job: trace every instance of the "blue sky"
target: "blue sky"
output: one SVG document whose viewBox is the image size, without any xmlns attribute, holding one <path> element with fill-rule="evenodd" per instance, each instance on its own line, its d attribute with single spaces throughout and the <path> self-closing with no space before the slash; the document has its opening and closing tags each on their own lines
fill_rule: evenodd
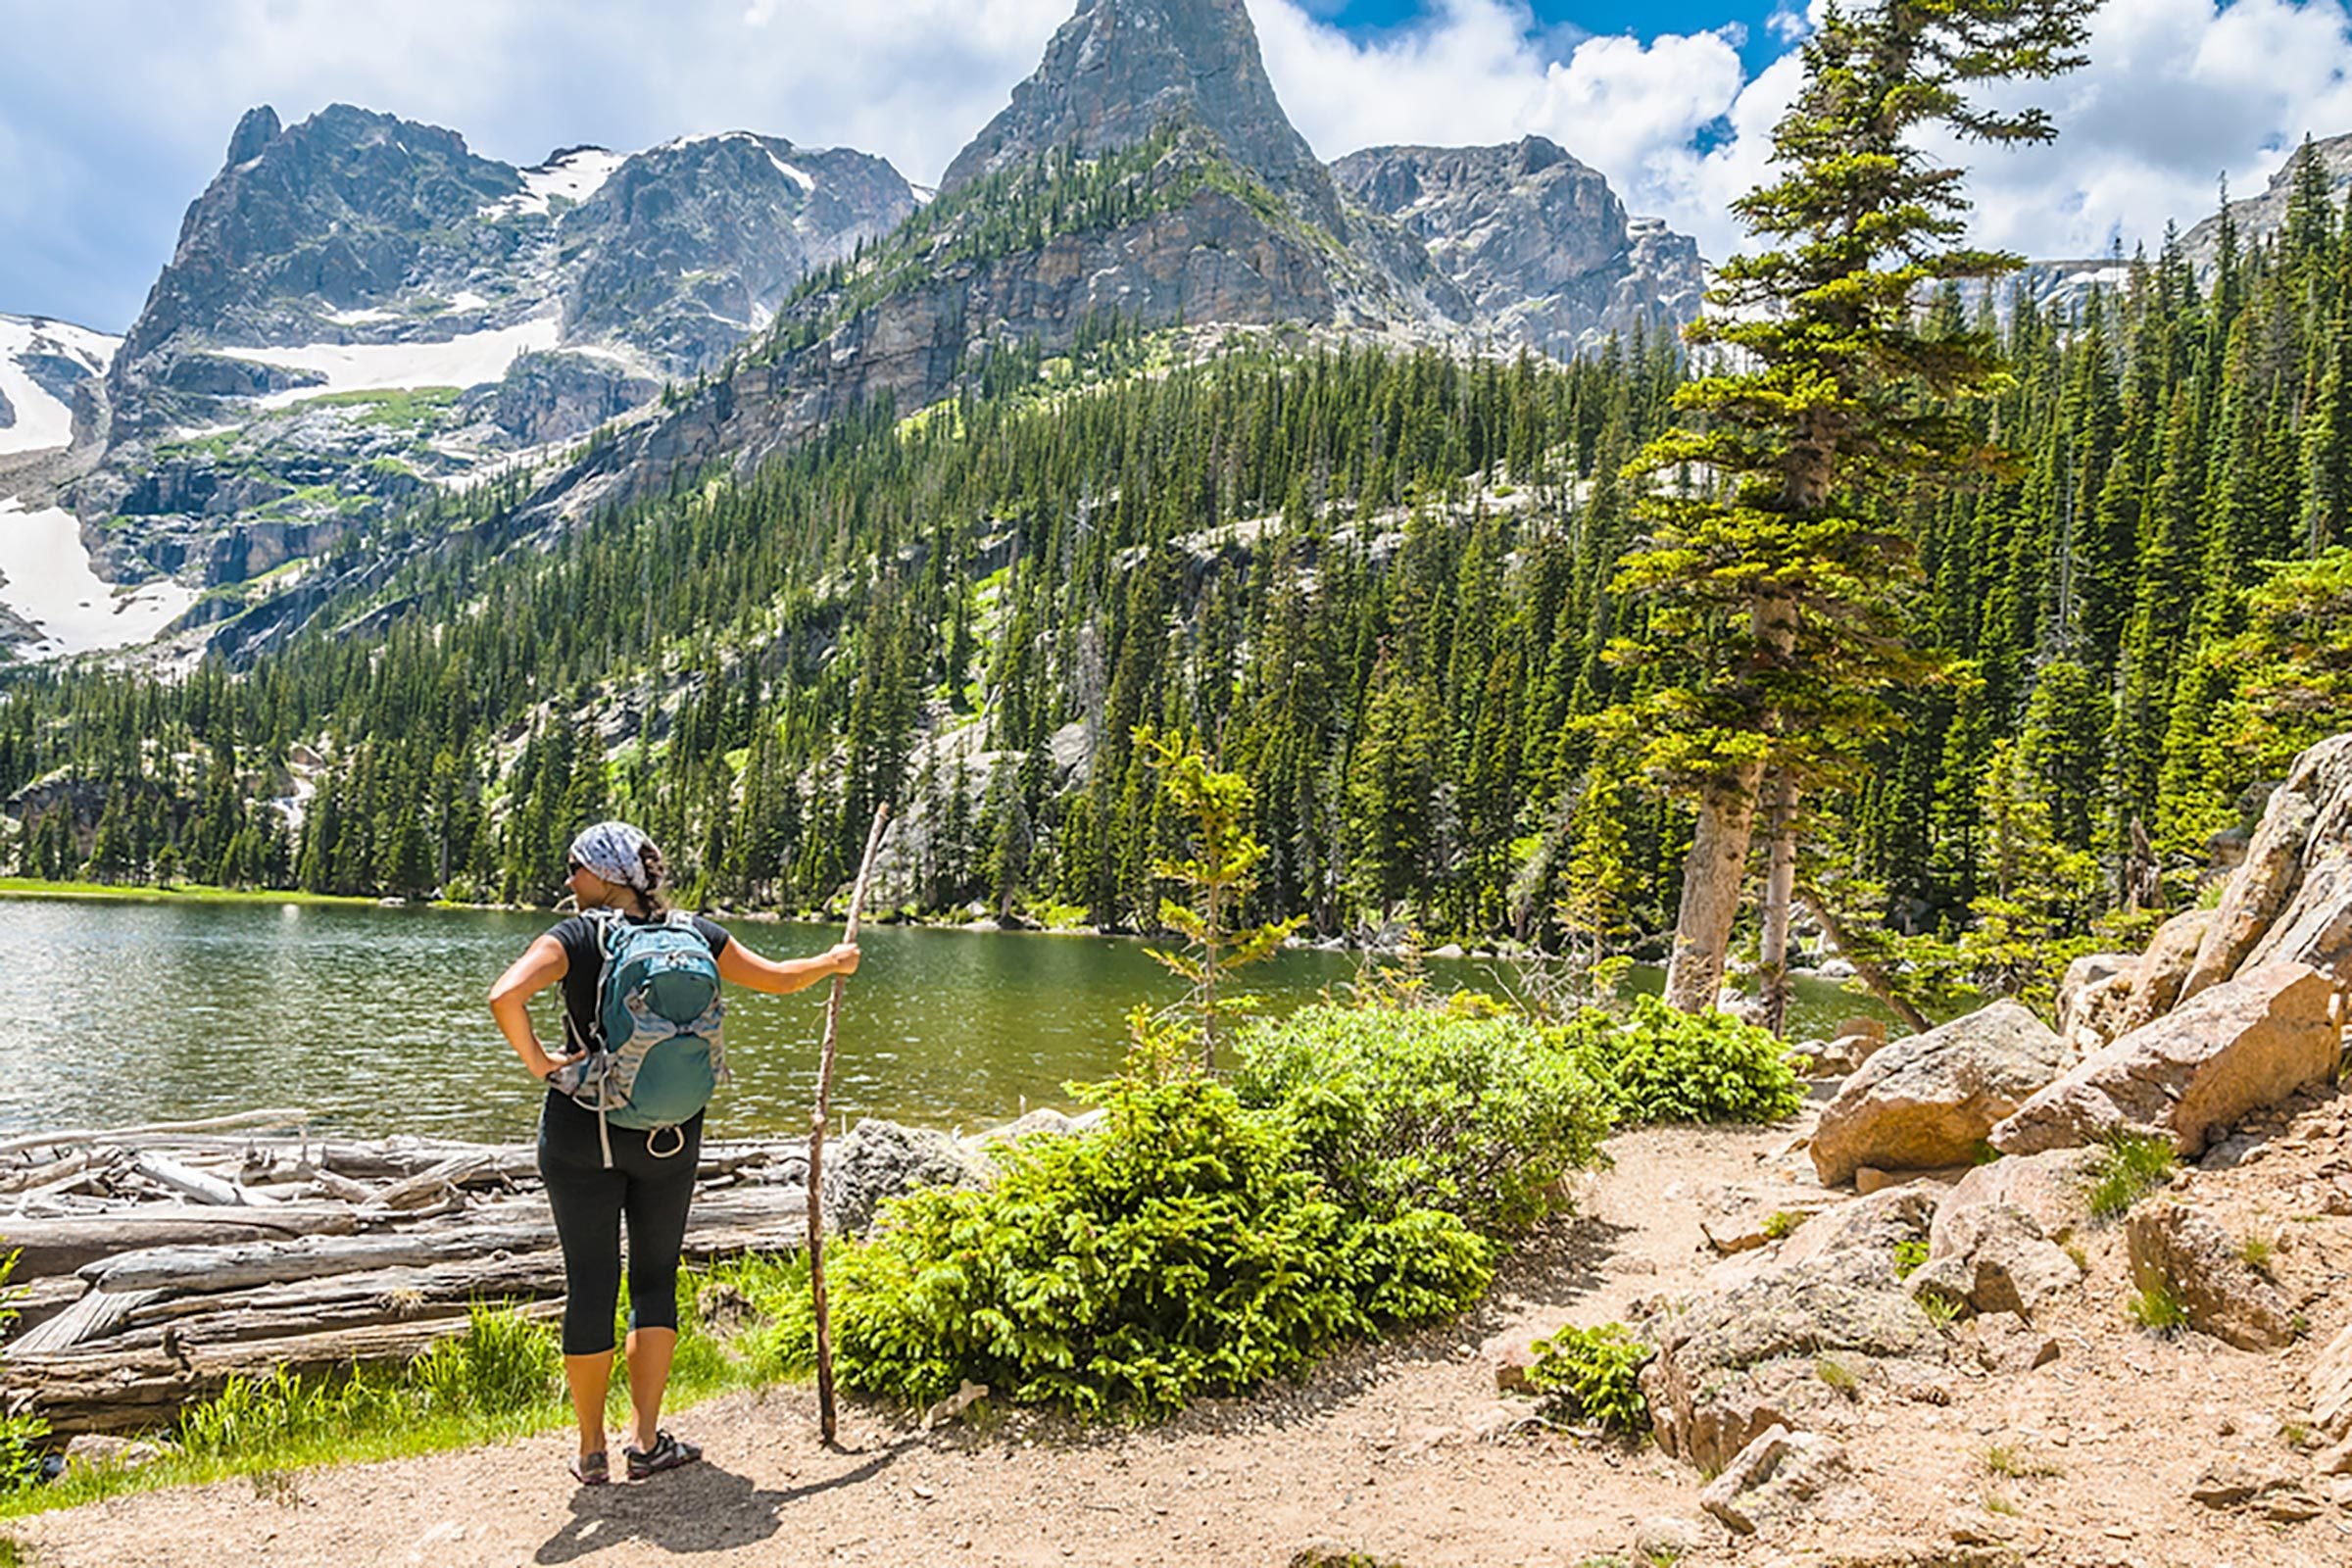
<svg viewBox="0 0 2352 1568">
<path fill-rule="evenodd" d="M 1030 71 L 1074 0 L 0 0 L 0 313 L 50 315 L 119 333 L 130 323 L 244 108 L 269 101 L 289 122 L 342 100 L 456 128 L 482 154 L 528 165 L 558 146 L 593 142 L 626 152 L 682 134 L 741 128 L 881 153 L 916 181 L 930 181 Z M 1247 0 L 1276 90 L 1308 141 L 1327 159 L 1378 142 L 1480 143 L 1543 132 L 1604 172 L 1634 212 L 1662 216 L 1719 258 L 1741 243 L 1726 204 L 1764 172 L 1771 125 L 1794 88 L 1795 0 Z M 2092 68 L 2041 92 L 2064 132 L 2057 149 L 1969 158 L 1979 236 L 2039 256 L 2095 255 L 2209 212 L 2216 178 L 2255 190 L 2302 134 L 2352 131 L 2352 41 L 2344 0 L 2109 0 L 2095 26 Z"/>
</svg>

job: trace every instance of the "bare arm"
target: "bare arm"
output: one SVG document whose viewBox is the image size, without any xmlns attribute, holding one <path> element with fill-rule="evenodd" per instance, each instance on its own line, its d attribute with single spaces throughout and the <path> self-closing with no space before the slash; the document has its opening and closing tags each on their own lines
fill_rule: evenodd
<svg viewBox="0 0 2352 1568">
<path fill-rule="evenodd" d="M 568 959 L 564 948 L 549 935 L 539 936 L 494 984 L 489 994 L 489 1007 L 503 1035 L 534 1077 L 544 1080 L 550 1072 L 583 1054 L 577 1052 L 552 1057 L 537 1039 L 526 1009 L 530 997 L 563 979 L 568 971 Z"/>
<path fill-rule="evenodd" d="M 838 944 L 825 954 L 808 958 L 773 960 L 757 954 L 739 940 L 730 940 L 717 956 L 717 968 L 722 979 L 761 993 L 778 994 L 797 992 L 834 974 L 854 974 L 858 964 L 858 948 L 851 943 Z"/>
</svg>

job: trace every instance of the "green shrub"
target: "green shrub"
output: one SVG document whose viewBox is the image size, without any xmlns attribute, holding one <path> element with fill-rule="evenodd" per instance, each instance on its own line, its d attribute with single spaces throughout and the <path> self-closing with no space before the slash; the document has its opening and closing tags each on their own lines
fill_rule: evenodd
<svg viewBox="0 0 2352 1568">
<path fill-rule="evenodd" d="M 1300 1367 L 1341 1340 L 1461 1310 L 1485 1290 L 1494 1248 L 1448 1213 L 1409 1209 L 1379 1217 L 1349 1214 L 1299 1165 L 1297 1139 L 1280 1116 L 1247 1109 L 1226 1086 L 1188 1074 L 1159 1082 L 1129 1079 L 1086 1093 L 1109 1111 L 1103 1125 L 1085 1137 L 1032 1140 L 1004 1150 L 1002 1177 L 989 1190 L 924 1189 L 886 1204 L 870 1238 L 827 1250 L 836 1368 L 844 1384 L 912 1403 L 936 1401 L 969 1378 L 1019 1401 L 1055 1402 L 1081 1414 L 1171 1412 L 1197 1394 L 1238 1391 Z M 809 1339 L 804 1292 L 766 1298 L 782 1320 L 765 1340 L 764 1353 L 784 1362 Z"/>
<path fill-rule="evenodd" d="M 1280 1022 L 1256 1022 L 1244 1034 L 1235 1090 L 1245 1104 L 1273 1112 L 1295 1130 L 1302 1157 L 1338 1202 L 1382 1221 L 1416 1208 L 1441 1210 L 1491 1236 L 1513 1234 L 1566 1203 L 1560 1178 L 1596 1161 L 1610 1123 L 1603 1098 L 1574 1060 L 1523 1020 L 1431 1010 L 1323 1004 L 1302 1009 Z"/>
<path fill-rule="evenodd" d="M 1898 1280 L 1906 1280 L 1929 1260 L 1930 1242 L 1922 1238 L 1908 1238 L 1894 1242 L 1892 1250 L 1894 1270 Z"/>
<path fill-rule="evenodd" d="M 1652 1348 L 1637 1340 L 1623 1324 L 1612 1322 L 1588 1330 L 1569 1325 L 1534 1345 L 1535 1358 L 1528 1375 L 1531 1386 L 1567 1405 L 1576 1416 L 1638 1439 L 1650 1429 L 1647 1406 L 1639 1385 L 1638 1373 L 1653 1352 Z"/>
<path fill-rule="evenodd" d="M 2141 1199 L 2171 1182 L 2178 1154 L 2170 1139 L 2127 1132 L 2110 1136 L 2089 1175 L 2087 1200 L 2091 1215 L 2097 1220 L 2118 1220 Z"/>
<path fill-rule="evenodd" d="M 1620 1122 L 1768 1122 L 1792 1114 L 1802 1103 L 1803 1092 L 1785 1046 L 1769 1032 L 1717 1010 L 1686 1015 L 1654 996 L 1638 997 L 1623 1020 L 1592 1008 L 1560 1028 L 1559 1036 L 1604 1094 Z"/>
</svg>

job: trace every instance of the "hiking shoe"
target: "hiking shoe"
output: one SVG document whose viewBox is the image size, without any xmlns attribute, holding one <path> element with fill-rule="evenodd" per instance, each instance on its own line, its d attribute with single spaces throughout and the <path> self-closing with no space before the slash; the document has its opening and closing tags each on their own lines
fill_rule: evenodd
<svg viewBox="0 0 2352 1568">
<path fill-rule="evenodd" d="M 606 1451 L 600 1450 L 592 1453 L 575 1455 L 568 1465 L 569 1474 L 582 1486 L 605 1486 L 611 1479 L 609 1460 Z"/>
<path fill-rule="evenodd" d="M 648 1450 L 640 1450 L 632 1446 L 624 1448 L 628 1476 L 632 1481 L 641 1480 L 662 1472 L 677 1468 L 700 1459 L 703 1453 L 698 1446 L 677 1439 L 664 1430 L 658 1432 L 654 1446 Z"/>
</svg>

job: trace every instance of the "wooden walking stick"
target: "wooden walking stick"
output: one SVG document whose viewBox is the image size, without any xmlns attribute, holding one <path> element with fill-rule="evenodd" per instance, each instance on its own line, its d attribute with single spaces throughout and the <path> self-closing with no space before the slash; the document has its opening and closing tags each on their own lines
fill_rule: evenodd
<svg viewBox="0 0 2352 1568">
<path fill-rule="evenodd" d="M 807 1179 L 808 1241 L 821 1437 L 829 1445 L 835 1441 L 837 1427 L 832 1367 L 828 1302 L 823 1268 L 821 1163 L 824 1138 L 829 1115 L 829 1092 L 836 1049 L 838 1019 L 848 977 L 838 973 L 833 976 L 821 1040 L 819 1074 L 811 1118 Z M 845 941 L 857 942 L 863 901 L 890 808 L 886 802 L 877 808 L 850 904 Z"/>
</svg>

